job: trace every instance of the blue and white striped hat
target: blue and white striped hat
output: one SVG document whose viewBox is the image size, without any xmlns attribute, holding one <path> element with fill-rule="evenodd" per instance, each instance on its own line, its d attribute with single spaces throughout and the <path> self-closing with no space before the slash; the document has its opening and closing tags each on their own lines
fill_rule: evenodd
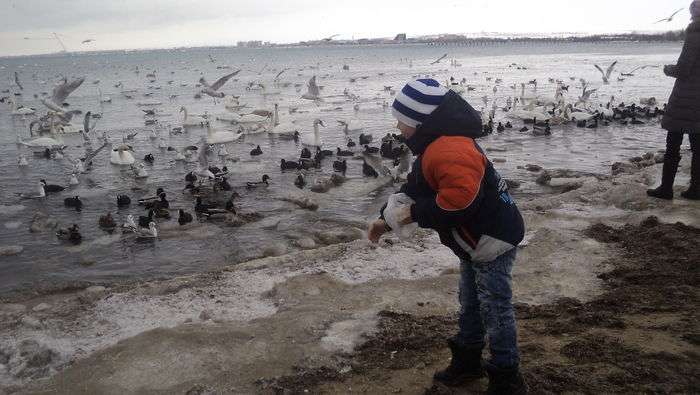
<svg viewBox="0 0 700 395">
<path fill-rule="evenodd" d="M 448 89 L 441 86 L 435 79 L 419 79 L 407 83 L 396 97 L 392 105 L 392 115 L 399 121 L 409 126 L 414 128 L 423 123 L 434 110 L 441 104 Z"/>
</svg>

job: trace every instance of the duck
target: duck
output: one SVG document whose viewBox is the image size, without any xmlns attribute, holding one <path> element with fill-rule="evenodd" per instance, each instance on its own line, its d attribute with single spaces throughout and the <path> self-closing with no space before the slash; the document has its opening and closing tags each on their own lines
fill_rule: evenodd
<svg viewBox="0 0 700 395">
<path fill-rule="evenodd" d="M 59 185 L 51 184 L 47 184 L 45 180 L 41 178 L 40 182 L 43 186 L 45 192 L 48 193 L 56 193 L 65 190 L 65 187 Z"/>
<path fill-rule="evenodd" d="M 359 144 L 362 145 L 366 145 L 371 143 L 373 139 L 373 137 L 371 134 L 367 134 L 361 133 L 359 136 Z"/>
<path fill-rule="evenodd" d="M 116 228 L 116 223 L 110 213 L 109 211 L 106 215 L 100 217 L 98 221 L 98 224 L 100 228 L 107 229 L 112 229 Z"/>
<path fill-rule="evenodd" d="M 139 163 L 139 164 L 135 166 L 131 165 L 130 167 L 133 173 L 135 178 L 140 179 L 146 178 L 149 176 L 148 172 L 144 169 L 143 163 Z"/>
<path fill-rule="evenodd" d="M 64 205 L 67 207 L 73 207 L 77 210 L 79 211 L 82 207 L 83 204 L 78 195 L 74 197 L 66 198 L 64 200 Z"/>
<path fill-rule="evenodd" d="M 353 152 L 349 151 L 341 150 L 341 148 L 337 147 L 337 156 L 353 156 L 354 154 Z"/>
<path fill-rule="evenodd" d="M 152 164 L 154 163 L 154 156 L 150 153 L 146 155 L 145 155 L 143 160 L 147 163 Z"/>
<path fill-rule="evenodd" d="M 526 132 L 529 131 L 529 128 L 525 126 L 524 126 L 518 131 L 522 132 Z"/>
<path fill-rule="evenodd" d="M 180 226 L 182 226 L 186 224 L 191 223 L 193 219 L 193 216 L 182 209 L 179 209 L 178 222 Z"/>
<path fill-rule="evenodd" d="M 295 161 L 289 161 L 281 158 L 280 162 L 280 166 L 281 170 L 298 170 L 300 167 L 299 163 Z"/>
<path fill-rule="evenodd" d="M 267 174 L 263 174 L 261 180 L 262 181 L 254 182 L 248 182 L 246 183 L 246 187 L 247 189 L 251 189 L 259 187 L 265 187 L 269 186 L 269 182 L 270 178 Z"/>
<path fill-rule="evenodd" d="M 500 122 L 498 122 L 497 129 L 496 127 L 497 132 L 503 132 L 505 130 L 505 126 Z"/>
<path fill-rule="evenodd" d="M 166 198 L 166 193 L 162 192 L 159 194 L 160 200 L 152 200 L 144 202 L 144 207 L 147 209 L 168 209 L 169 207 L 169 203 Z"/>
<path fill-rule="evenodd" d="M 317 150 L 315 155 L 320 159 L 324 159 L 324 158 L 333 156 L 334 152 L 331 150 L 323 150 L 319 147 L 317 147 Z"/>
<path fill-rule="evenodd" d="M 125 207 L 130 205 L 131 201 L 130 197 L 126 195 L 122 194 L 118 194 L 116 198 L 118 208 L 119 207 Z"/>
<path fill-rule="evenodd" d="M 152 209 L 148 211 L 148 215 L 146 216 L 139 216 L 138 223 L 139 227 L 145 228 L 149 226 L 149 223 L 151 223 L 153 219 L 154 214 L 156 213 Z"/>
<path fill-rule="evenodd" d="M 362 169 L 363 173 L 365 176 L 377 178 L 378 174 L 376 170 L 371 166 L 363 159 L 363 165 Z"/>
<path fill-rule="evenodd" d="M 305 159 L 310 159 L 312 155 L 311 156 L 311 152 L 307 147 L 303 147 L 300 154 L 300 158 Z M 320 147 L 317 147 L 317 150 L 320 150 Z"/>
<path fill-rule="evenodd" d="M 69 184 L 70 186 L 74 186 L 79 185 L 79 181 L 76 173 L 72 173 L 69 179 Z"/>
<path fill-rule="evenodd" d="M 197 177 L 193 172 L 188 172 L 185 177 L 185 181 L 189 183 L 193 183 L 197 181 L 198 178 Z"/>
<path fill-rule="evenodd" d="M 380 149 L 377 147 L 372 147 L 368 145 L 364 145 L 364 153 L 369 154 L 374 154 L 379 153 Z"/>
<path fill-rule="evenodd" d="M 138 231 L 138 238 L 143 240 L 144 239 L 153 239 L 157 238 L 158 234 L 156 223 L 151 221 L 152 222 L 149 222 L 147 227 L 141 227 Z"/>
<path fill-rule="evenodd" d="M 229 191 L 233 188 L 227 180 L 227 177 L 222 176 L 214 185 L 215 189 L 226 191 Z"/>
<path fill-rule="evenodd" d="M 347 143 L 347 147 L 350 148 L 355 147 L 356 145 L 356 143 L 350 138 L 349 138 Z"/>
<path fill-rule="evenodd" d="M 258 156 L 263 154 L 263 152 L 260 146 L 261 145 L 256 145 L 258 146 L 254 149 L 250 151 L 250 155 L 253 156 Z"/>
<path fill-rule="evenodd" d="M 157 207 L 153 209 L 154 213 L 155 218 L 166 219 L 170 219 L 171 217 L 169 210 L 165 208 L 163 208 Z"/>
<path fill-rule="evenodd" d="M 303 189 L 306 184 L 306 182 L 302 174 L 299 174 L 295 180 L 294 182 L 295 186 L 299 188 L 299 189 Z"/>
<path fill-rule="evenodd" d="M 506 130 L 507 129 L 511 129 L 513 127 L 510 121 L 507 121 L 505 125 Z"/>
<path fill-rule="evenodd" d="M 82 240 L 82 236 L 79 231 L 79 228 L 77 224 L 73 224 L 71 227 L 64 229 L 60 229 L 56 232 L 56 236 L 60 239 L 64 240 L 68 240 L 75 245 L 79 244 Z"/>
<path fill-rule="evenodd" d="M 218 214 L 226 211 L 220 208 L 219 208 L 217 204 L 211 203 L 203 203 L 202 198 L 198 196 L 195 203 L 195 212 L 201 214 L 209 216 L 213 214 Z"/>
<path fill-rule="evenodd" d="M 347 161 L 345 160 L 337 160 L 333 162 L 333 169 L 338 172 L 345 173 L 347 170 Z"/>
</svg>

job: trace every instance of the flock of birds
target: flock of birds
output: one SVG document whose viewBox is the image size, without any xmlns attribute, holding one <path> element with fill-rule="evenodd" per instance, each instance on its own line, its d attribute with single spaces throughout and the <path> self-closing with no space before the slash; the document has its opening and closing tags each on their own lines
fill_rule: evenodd
<svg viewBox="0 0 700 395">
<path fill-rule="evenodd" d="M 105 149 L 109 151 L 111 165 L 128 167 L 136 180 L 149 178 L 148 166 L 162 155 L 169 155 L 172 160 L 195 164 L 195 169 L 184 173 L 184 193 L 192 195 L 192 207 L 170 207 L 166 192 L 159 188 L 154 195 L 138 199 L 136 203 L 146 211 L 136 219 L 130 214 L 120 226 L 109 212 L 99 218 L 99 227 L 110 232 L 118 229 L 145 238 L 156 238 L 158 234 L 157 220 L 171 219 L 171 210 L 177 210 L 177 222 L 183 226 L 192 222 L 194 217 L 204 220 L 235 216 L 245 219 L 255 219 L 256 213 L 238 213 L 233 201 L 240 196 L 229 183 L 228 165 L 237 162 L 228 152 L 227 144 L 243 141 L 245 135 L 266 134 L 274 139 L 296 145 L 298 157 L 278 158 L 280 172 L 296 172 L 294 187 L 318 192 L 325 192 L 344 183 L 350 159 L 361 161 L 362 176 L 397 181 L 404 180 L 410 168 L 412 156 L 401 135 L 388 133 L 376 139 L 362 128 L 352 128 L 348 120 L 337 120 L 338 131 L 344 138 L 345 146 L 325 147 L 319 129 L 329 127 L 318 117 L 307 126 L 293 118 L 294 114 L 306 112 L 301 106 L 291 105 L 283 119 L 278 102 L 270 108 L 252 109 L 237 96 L 224 93 L 223 88 L 242 71 L 236 70 L 221 77 L 211 84 L 202 76 L 196 85 L 194 99 L 211 98 L 216 106 L 223 105 L 223 111 L 217 114 L 193 114 L 182 105 L 179 110 L 180 119 L 175 125 L 158 120 L 166 114 L 159 109 L 162 103 L 156 100 L 139 102 L 146 126 L 152 126 L 149 137 L 162 152 L 155 154 L 149 153 L 137 161 L 131 142 L 139 132 L 122 134 L 120 141 L 112 141 L 106 130 L 98 133 L 96 124 L 103 114 L 89 111 L 84 114 L 82 126 L 73 126 L 72 119 L 82 111 L 72 110 L 67 98 L 84 84 L 85 78 L 61 78 L 50 94 L 43 92 L 34 96 L 47 108 L 43 115 L 36 109 L 17 105 L 24 89 L 18 73 L 14 73 L 14 82 L 19 90 L 0 99 L 9 105 L 12 117 L 31 118 L 28 138 L 17 136 L 17 143 L 48 159 L 66 160 L 71 165 L 69 186 L 50 184 L 41 179 L 36 194 L 22 194 L 21 198 L 44 198 L 47 194 L 68 193 L 71 187 L 80 184 L 80 175 L 91 171 L 94 158 Z M 554 95 L 539 94 L 537 80 L 511 85 L 512 95 L 496 95 L 504 88 L 502 79 L 488 76 L 486 80 L 492 87 L 493 95 L 483 95 L 481 109 L 484 135 L 514 128 L 513 122 L 522 122 L 521 132 L 541 136 L 549 135 L 553 126 L 572 123 L 579 127 L 595 128 L 615 122 L 623 125 L 644 123 L 664 113 L 653 98 L 641 98 L 639 103 L 618 103 L 614 96 L 603 102 L 594 101 L 596 90 L 589 81 L 571 76 L 568 82 L 551 78 L 548 86 L 554 87 Z M 290 69 L 286 68 L 279 71 L 270 82 L 252 81 L 245 86 L 246 93 L 267 97 L 279 95 L 283 89 L 297 89 L 299 99 L 314 103 L 320 112 L 333 112 L 350 102 L 356 112 L 370 101 L 385 111 L 396 91 L 387 85 L 372 99 L 362 99 L 347 88 L 341 94 L 324 96 L 314 74 L 305 85 L 282 81 L 282 75 Z M 65 152 L 64 134 L 81 134 L 86 155 L 74 159 Z M 203 131 L 197 143 L 178 148 L 168 145 L 164 137 L 189 133 L 198 130 Z M 78 244 L 82 239 L 78 225 L 74 224 L 55 233 L 60 238 Z M 458 93 L 466 96 L 476 89 L 463 78 L 460 82 L 451 77 L 445 84 Z M 331 162 L 332 177 L 318 177 L 312 182 L 306 181 L 310 171 L 323 168 L 325 162 Z M 269 187 L 272 177 L 264 173 L 258 181 L 248 181 L 241 187 L 250 190 Z M 614 76 L 617 61 L 605 68 L 595 65 L 601 74 L 602 85 L 610 84 Z M 64 198 L 65 206 L 81 210 L 84 204 L 79 195 Z M 645 65 L 617 75 L 618 84 L 641 70 L 660 66 Z M 131 198 L 124 193 L 115 197 L 117 207 L 123 208 L 131 205 Z M 222 192 L 231 192 L 230 197 L 221 203 L 210 198 Z M 569 88 L 576 83 L 582 93 L 569 99 Z M 251 157 L 264 155 L 263 149 L 258 145 L 248 152 Z M 27 156 L 19 153 L 17 166 L 28 166 Z M 211 157 L 219 157 L 225 165 L 220 167 L 212 164 Z M 155 71 L 145 75 L 150 84 L 157 80 Z M 122 94 L 129 100 L 137 92 L 124 90 Z M 446 53 L 429 64 L 436 65 L 448 57 Z M 527 71 L 526 66 L 511 63 L 509 67 Z M 103 96 L 100 90 L 100 103 L 110 102 L 111 98 Z M 455 58 L 449 64 L 454 68 L 462 66 Z M 412 77 L 435 77 L 430 74 Z M 351 85 L 358 78 L 349 78 Z M 410 68 L 414 63 L 406 58 Z M 350 70 L 345 64 L 341 70 Z M 504 118 L 497 121 L 496 114 Z"/>
</svg>

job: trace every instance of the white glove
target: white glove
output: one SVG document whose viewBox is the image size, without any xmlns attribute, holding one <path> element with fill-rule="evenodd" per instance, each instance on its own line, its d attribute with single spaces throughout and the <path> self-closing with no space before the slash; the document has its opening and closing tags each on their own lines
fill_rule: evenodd
<svg viewBox="0 0 700 395">
<path fill-rule="evenodd" d="M 406 239 L 410 238 L 418 227 L 418 224 L 414 222 L 406 225 L 401 224 L 401 221 L 405 219 L 405 212 L 410 211 L 410 207 L 415 201 L 403 193 L 397 193 L 390 196 L 386 207 L 384 211 L 384 217 L 387 224 L 397 235 L 401 239 Z"/>
</svg>

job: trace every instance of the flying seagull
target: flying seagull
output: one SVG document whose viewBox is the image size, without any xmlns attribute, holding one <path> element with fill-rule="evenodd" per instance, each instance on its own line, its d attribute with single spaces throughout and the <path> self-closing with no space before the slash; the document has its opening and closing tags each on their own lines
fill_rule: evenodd
<svg viewBox="0 0 700 395">
<path fill-rule="evenodd" d="M 320 100 L 320 89 L 317 84 L 316 81 L 316 75 L 312 76 L 308 83 L 308 89 L 306 93 L 302 95 L 303 100 L 304 99 L 313 100 Z"/>
<path fill-rule="evenodd" d="M 238 74 L 242 70 L 238 70 L 222 77 L 214 83 L 210 85 L 207 82 L 202 76 L 198 82 L 204 86 L 202 92 L 212 97 L 217 98 L 222 98 L 226 95 L 222 92 L 217 92 L 229 79 Z"/>
<path fill-rule="evenodd" d="M 86 44 L 88 43 L 96 41 L 93 39 L 85 39 L 87 40 L 83 40 L 82 43 L 82 44 Z"/>
<path fill-rule="evenodd" d="M 279 72 L 274 79 L 274 81 L 277 81 L 281 75 L 285 72 L 289 70 L 289 68 L 285 68 Z"/>
<path fill-rule="evenodd" d="M 439 58 L 430 64 L 433 65 L 439 63 L 439 62 L 448 56 L 448 54 L 445 54 L 443 55 Z"/>
<path fill-rule="evenodd" d="M 41 99 L 41 101 L 44 105 L 50 109 L 59 113 L 63 113 L 63 104 L 68 96 L 80 86 L 84 82 L 84 78 L 80 78 L 72 81 L 69 83 L 67 79 L 64 77 L 59 84 L 55 86 L 52 92 L 52 96 L 49 100 L 45 99 Z"/>
<path fill-rule="evenodd" d="M 600 66 L 596 65 L 594 65 L 596 69 L 598 69 L 602 75 L 602 77 L 604 84 L 608 84 L 609 83 L 609 79 L 613 71 L 615 66 L 617 63 L 617 61 L 614 61 L 604 72 L 603 70 Z"/>
<path fill-rule="evenodd" d="M 628 72 L 621 72 L 620 75 L 622 76 L 629 77 L 634 76 L 634 72 L 641 69 L 650 68 L 657 68 L 661 66 L 655 65 L 643 65 L 645 66 L 640 66 L 635 68 Z"/>
<path fill-rule="evenodd" d="M 322 41 L 328 42 L 332 41 L 335 37 L 339 36 L 339 34 L 335 34 L 333 35 L 322 39 Z"/>
<path fill-rule="evenodd" d="M 663 18 L 655 22 L 655 23 L 666 22 L 672 22 L 676 14 L 677 14 L 684 9 L 682 8 L 680 8 L 668 17 L 667 18 Z"/>
<path fill-rule="evenodd" d="M 19 79 L 18 73 L 15 70 L 14 75 L 16 85 L 21 89 L 19 90 L 23 90 L 23 87 L 20 82 Z"/>
</svg>

